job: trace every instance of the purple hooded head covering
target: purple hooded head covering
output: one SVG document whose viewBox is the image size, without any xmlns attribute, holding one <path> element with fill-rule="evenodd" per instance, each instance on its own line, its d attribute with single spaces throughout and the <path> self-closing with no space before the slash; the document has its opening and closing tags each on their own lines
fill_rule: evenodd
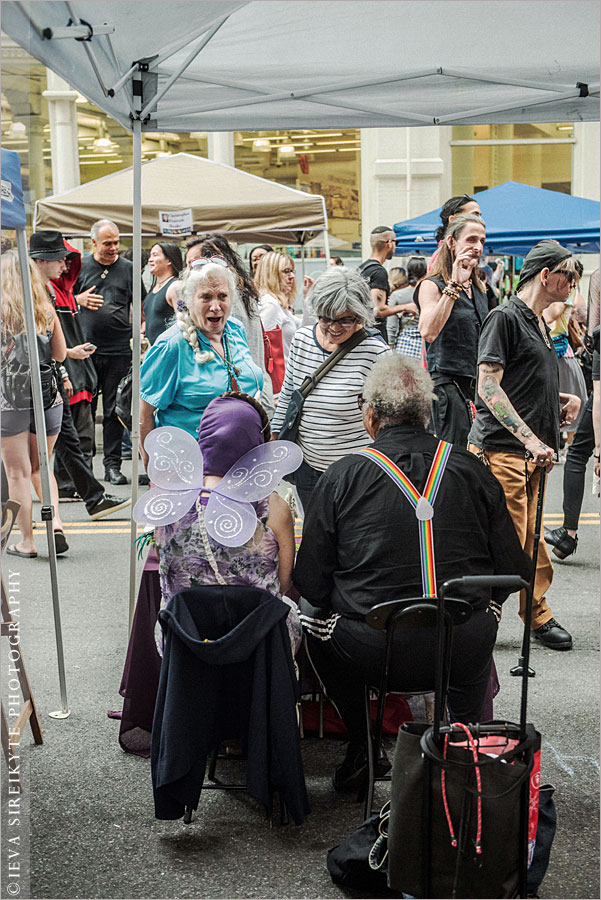
<svg viewBox="0 0 601 900">
<path fill-rule="evenodd" d="M 228 471 L 246 452 L 265 443 L 265 437 L 260 415 L 250 403 L 235 397 L 217 397 L 208 404 L 201 419 L 198 437 L 198 443 L 202 453 L 204 465 L 204 473 L 220 477 L 224 476 Z"/>
</svg>

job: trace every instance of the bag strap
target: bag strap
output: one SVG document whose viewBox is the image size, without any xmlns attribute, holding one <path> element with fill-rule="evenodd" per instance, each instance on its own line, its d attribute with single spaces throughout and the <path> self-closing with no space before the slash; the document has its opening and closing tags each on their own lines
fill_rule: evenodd
<svg viewBox="0 0 601 900">
<path fill-rule="evenodd" d="M 437 592 L 432 520 L 434 511 L 433 507 L 453 444 L 441 440 L 436 450 L 423 492 L 421 495 L 406 474 L 382 452 L 373 448 L 367 448 L 357 452 L 373 461 L 389 476 L 413 507 L 419 524 L 421 569 L 423 597 L 436 598 Z"/>
<path fill-rule="evenodd" d="M 338 361 L 367 338 L 369 334 L 366 330 L 362 328 L 353 335 L 326 358 L 322 364 L 310 375 L 305 378 L 302 383 L 299 390 L 305 400 L 322 378 L 334 367 Z"/>
</svg>

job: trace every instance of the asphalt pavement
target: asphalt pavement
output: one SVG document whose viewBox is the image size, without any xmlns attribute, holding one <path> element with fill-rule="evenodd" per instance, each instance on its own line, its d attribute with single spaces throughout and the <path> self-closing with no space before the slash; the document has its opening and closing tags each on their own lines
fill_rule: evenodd
<svg viewBox="0 0 601 900">
<path fill-rule="evenodd" d="M 37 524 L 38 559 L 3 558 L 3 573 L 19 591 L 22 647 L 44 733 L 44 745 L 35 746 L 28 731 L 19 747 L 26 792 L 19 807 L 20 823 L 4 831 L 3 858 L 6 867 L 8 836 L 18 834 L 19 864 L 8 891 L 5 867 L 2 896 L 55 898 L 323 898 L 349 896 L 331 882 L 325 866 L 326 852 L 362 821 L 361 808 L 352 797 L 336 795 L 331 785 L 332 770 L 345 752 L 340 741 L 306 736 L 302 746 L 312 813 L 300 828 L 267 822 L 255 803 L 241 794 L 205 793 L 192 825 L 154 820 L 149 760 L 124 754 L 117 741 L 119 722 L 107 717 L 107 711 L 121 708 L 118 690 L 127 646 L 129 525 L 119 514 L 92 523 L 82 503 L 60 504 L 70 551 L 57 561 L 70 717 L 60 720 L 48 716 L 60 703 L 48 560 L 43 529 Z M 599 503 L 592 495 L 588 478 L 576 556 L 556 566 L 549 601 L 554 615 L 575 637 L 572 652 L 551 651 L 533 642 L 531 661 L 537 675 L 529 684 L 529 719 L 542 734 L 542 782 L 554 784 L 558 826 L 549 869 L 539 895 L 545 898 L 599 898 Z M 510 598 L 505 608 L 495 655 L 502 690 L 495 702 L 495 718 L 519 719 L 519 682 L 508 673 L 518 659 L 521 635 L 516 598 Z M 561 525 L 562 468 L 557 466 L 549 478 L 546 525 Z M 126 497 L 128 488 L 119 487 L 110 491 Z M 384 800 L 387 787 L 377 789 Z"/>
</svg>

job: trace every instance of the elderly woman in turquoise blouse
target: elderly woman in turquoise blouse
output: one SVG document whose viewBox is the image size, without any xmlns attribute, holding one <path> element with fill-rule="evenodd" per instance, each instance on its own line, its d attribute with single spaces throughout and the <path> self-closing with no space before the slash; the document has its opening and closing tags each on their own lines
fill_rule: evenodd
<svg viewBox="0 0 601 900">
<path fill-rule="evenodd" d="M 229 319 L 232 303 L 237 291 L 236 282 L 225 260 L 214 258 L 195 260 L 183 281 L 181 302 L 177 312 L 175 324 L 162 334 L 146 355 L 141 370 L 140 450 L 145 467 L 149 459 L 143 448 L 146 435 L 156 427 L 169 425 L 181 427 L 197 438 L 201 418 L 210 401 L 226 391 L 241 391 L 254 396 L 259 395 L 263 385 L 263 372 L 253 361 L 248 348 L 244 327 L 236 320 Z"/>
</svg>

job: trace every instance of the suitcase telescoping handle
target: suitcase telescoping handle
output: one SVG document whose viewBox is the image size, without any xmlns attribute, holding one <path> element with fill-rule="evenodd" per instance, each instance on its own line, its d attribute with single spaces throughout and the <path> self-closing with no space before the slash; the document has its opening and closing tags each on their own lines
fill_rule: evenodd
<svg viewBox="0 0 601 900">
<path fill-rule="evenodd" d="M 480 576 L 466 576 L 446 581 L 440 588 L 439 595 L 444 598 L 450 592 L 459 588 L 465 589 L 476 588 L 505 588 L 513 592 L 528 588 L 528 583 L 519 576 L 513 575 L 484 575 Z"/>
</svg>

